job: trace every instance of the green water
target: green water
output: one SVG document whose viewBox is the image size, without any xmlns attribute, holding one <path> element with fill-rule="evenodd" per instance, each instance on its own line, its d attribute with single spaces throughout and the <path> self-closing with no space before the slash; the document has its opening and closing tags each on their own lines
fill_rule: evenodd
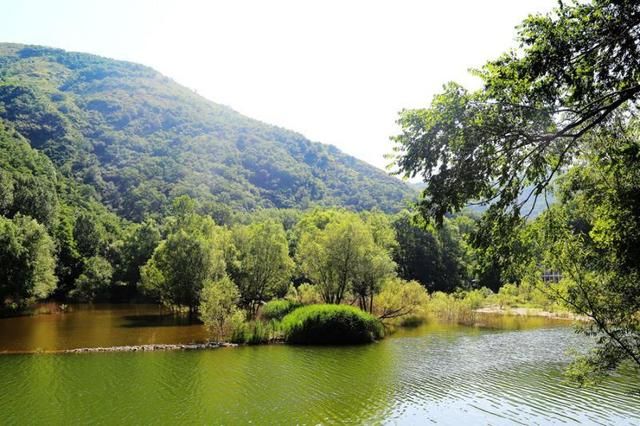
<svg viewBox="0 0 640 426">
<path fill-rule="evenodd" d="M 434 323 L 401 332 L 377 344 L 352 347 L 295 347 L 279 345 L 184 352 L 0 355 L 0 424 L 293 424 L 380 423 L 403 424 L 579 424 L 640 424 L 640 397 L 632 393 L 640 384 L 630 377 L 615 377 L 595 389 L 577 389 L 564 382 L 560 372 L 567 362 L 565 351 L 571 348 L 583 348 L 589 343 L 561 323 L 540 320 L 486 318 L 481 327 L 466 327 Z M 197 325 L 150 322 L 149 312 L 138 312 L 146 321 L 137 321 L 131 312 L 114 311 L 104 328 L 118 328 L 110 333 L 103 330 L 93 342 L 100 343 L 120 334 L 120 327 L 128 330 L 133 339 L 153 341 L 154 331 L 177 341 L 184 340 L 174 328 L 186 330 L 186 336 L 198 335 Z M 34 328 L 36 321 L 50 321 L 45 330 L 58 330 L 58 338 L 80 327 L 70 315 L 64 320 L 50 316 L 22 318 Z M 3 334 L 8 328 L 0 319 L 0 349 L 25 347 L 25 340 Z M 47 346 L 32 336 L 27 341 L 40 347 Z M 50 325 L 56 321 L 66 321 L 64 328 Z M 79 316 L 86 321 L 97 316 Z"/>
</svg>

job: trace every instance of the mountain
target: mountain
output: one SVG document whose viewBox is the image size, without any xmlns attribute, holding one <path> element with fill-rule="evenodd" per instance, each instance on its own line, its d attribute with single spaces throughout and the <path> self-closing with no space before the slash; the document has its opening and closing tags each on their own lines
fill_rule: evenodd
<svg viewBox="0 0 640 426">
<path fill-rule="evenodd" d="M 187 194 L 203 203 L 220 204 L 233 209 L 249 211 L 262 207 L 306 207 L 316 205 L 336 205 L 361 210 L 377 207 L 384 211 L 396 211 L 415 195 L 415 191 L 403 182 L 366 163 L 345 154 L 333 146 L 310 141 L 300 134 L 246 117 L 227 107 L 207 100 L 150 68 L 137 64 L 45 47 L 0 43 L 0 120 L 29 142 L 31 147 L 45 154 L 63 175 L 94 191 L 93 196 L 122 217 L 138 221 L 147 215 L 162 215 L 174 197 Z"/>
</svg>

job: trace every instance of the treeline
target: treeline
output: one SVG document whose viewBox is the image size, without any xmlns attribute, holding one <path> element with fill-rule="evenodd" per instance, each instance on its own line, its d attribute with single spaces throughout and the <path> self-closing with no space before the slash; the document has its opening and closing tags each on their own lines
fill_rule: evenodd
<svg viewBox="0 0 640 426">
<path fill-rule="evenodd" d="M 430 291 L 450 291 L 482 285 L 496 288 L 499 284 L 481 265 L 486 264 L 468 242 L 475 228 L 475 218 L 464 215 L 448 218 L 440 229 L 422 224 L 406 211 L 393 215 L 375 211 L 358 213 L 342 209 L 264 209 L 251 213 L 235 212 L 218 204 L 200 203 L 186 196 L 175 198 L 168 216 L 135 223 L 121 219 L 97 202 L 90 188 L 61 177 L 47 157 L 30 148 L 27 142 L 10 128 L 0 128 L 0 299 L 5 310 L 19 310 L 36 300 L 51 298 L 62 301 L 95 302 L 155 301 L 196 312 L 206 285 L 229 280 L 238 292 L 238 305 L 252 317 L 262 303 L 294 291 L 310 301 L 333 303 L 354 302 L 364 310 L 372 311 L 374 296 L 380 293 L 384 282 L 394 279 L 417 282 Z"/>
</svg>

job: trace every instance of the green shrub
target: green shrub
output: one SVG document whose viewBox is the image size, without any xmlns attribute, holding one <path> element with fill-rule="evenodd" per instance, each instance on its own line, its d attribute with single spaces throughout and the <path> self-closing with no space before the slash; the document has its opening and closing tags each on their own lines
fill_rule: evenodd
<svg viewBox="0 0 640 426">
<path fill-rule="evenodd" d="M 265 304 L 261 309 L 261 315 L 263 319 L 268 320 L 276 320 L 280 321 L 283 317 L 302 305 L 288 300 L 282 299 L 277 300 L 273 300 Z"/>
<path fill-rule="evenodd" d="M 254 345 L 268 343 L 272 341 L 280 339 L 280 327 L 277 321 L 264 322 L 259 320 L 257 321 L 246 322 L 235 327 L 232 333 L 231 342 L 236 343 Z"/>
<path fill-rule="evenodd" d="M 375 317 L 352 306 L 323 304 L 325 305 L 311 305 L 299 308 L 295 310 L 283 318 L 282 325 L 285 340 L 290 343 L 301 344 L 350 344 L 367 343 L 383 337 L 384 331 L 381 322 Z"/>
</svg>

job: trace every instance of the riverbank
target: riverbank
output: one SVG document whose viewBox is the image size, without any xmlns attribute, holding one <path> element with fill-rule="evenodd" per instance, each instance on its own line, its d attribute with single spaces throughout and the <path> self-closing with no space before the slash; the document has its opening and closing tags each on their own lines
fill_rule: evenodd
<svg viewBox="0 0 640 426">
<path fill-rule="evenodd" d="M 519 307 L 517 308 L 509 307 L 489 306 L 473 310 L 473 312 L 481 314 L 488 314 L 512 316 L 535 317 L 541 317 L 558 320 L 577 321 L 581 321 L 586 322 L 590 320 L 587 316 L 575 314 L 567 311 L 557 312 L 552 312 L 537 308 L 529 308 Z"/>
<path fill-rule="evenodd" d="M 134 345 L 121 346 L 103 347 L 94 347 L 70 349 L 59 351 L 53 351 L 59 353 L 86 353 L 109 352 L 141 352 L 164 351 L 181 351 L 198 350 L 215 349 L 229 347 L 237 347 L 237 344 L 222 342 L 210 342 L 206 343 L 180 344 L 156 344 Z"/>
</svg>

